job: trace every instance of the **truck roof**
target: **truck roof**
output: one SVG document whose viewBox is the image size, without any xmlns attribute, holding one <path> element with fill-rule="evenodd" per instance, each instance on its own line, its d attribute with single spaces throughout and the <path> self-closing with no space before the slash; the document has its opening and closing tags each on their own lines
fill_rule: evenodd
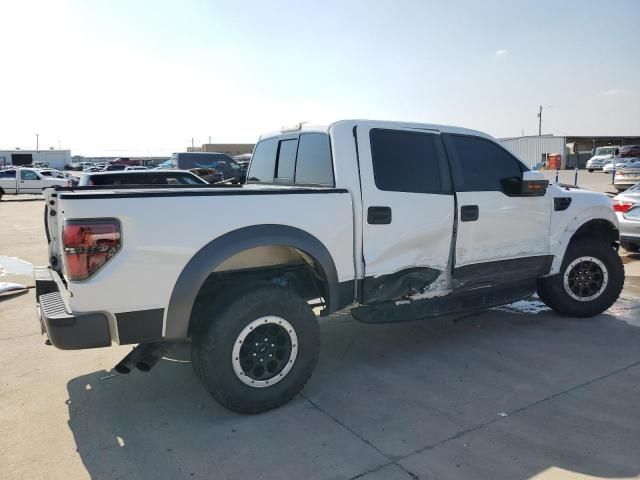
<svg viewBox="0 0 640 480">
<path fill-rule="evenodd" d="M 365 123 L 374 125 L 378 128 L 402 128 L 426 130 L 432 130 L 440 132 L 471 135 L 484 137 L 490 139 L 495 139 L 486 133 L 475 130 L 459 127 L 437 124 L 414 122 L 391 121 L 383 120 L 353 119 L 346 119 L 337 121 L 327 125 L 307 124 L 301 123 L 291 127 L 284 127 L 280 130 L 267 133 L 260 136 L 259 140 L 278 136 L 289 133 L 301 132 L 308 133 L 328 133 L 334 128 L 339 126 L 346 125 L 351 128 L 359 124 Z"/>
</svg>

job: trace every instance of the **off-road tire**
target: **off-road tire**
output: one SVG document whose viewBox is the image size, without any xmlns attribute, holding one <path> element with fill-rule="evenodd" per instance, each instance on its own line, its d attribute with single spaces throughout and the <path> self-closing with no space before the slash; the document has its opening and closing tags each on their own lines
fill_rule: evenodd
<svg viewBox="0 0 640 480">
<path fill-rule="evenodd" d="M 561 315 L 572 317 L 590 317 L 601 313 L 607 309 L 619 298 L 624 282 L 624 268 L 622 262 L 615 249 L 604 241 L 588 240 L 579 240 L 569 245 L 564 257 L 559 274 L 544 278 L 538 280 L 538 286 L 537 291 L 539 296 L 545 304 Z M 607 283 L 598 297 L 588 301 L 580 301 L 573 298 L 566 292 L 564 284 L 564 276 L 570 263 L 581 257 L 592 257 L 600 261 L 606 267 Z"/>
<path fill-rule="evenodd" d="M 270 284 L 244 285 L 244 290 L 225 294 L 227 298 L 209 303 L 199 309 L 197 322 L 192 332 L 191 359 L 196 376 L 219 404 L 232 411 L 245 414 L 256 414 L 276 408 L 292 399 L 304 386 L 310 377 L 317 362 L 320 348 L 320 335 L 317 320 L 309 305 L 288 289 Z M 292 326 L 297 337 L 297 354 L 293 365 L 285 376 L 274 384 L 258 388 L 245 384 L 238 376 L 232 363 L 233 349 L 239 336 L 246 327 L 256 320 L 267 316 L 281 317 Z"/>
</svg>

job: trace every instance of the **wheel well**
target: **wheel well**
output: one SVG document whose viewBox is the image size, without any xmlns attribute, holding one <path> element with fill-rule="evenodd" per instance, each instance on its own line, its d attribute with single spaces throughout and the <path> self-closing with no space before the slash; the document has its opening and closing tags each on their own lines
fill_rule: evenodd
<svg viewBox="0 0 640 480">
<path fill-rule="evenodd" d="M 613 246 L 617 246 L 619 239 L 619 230 L 614 224 L 607 220 L 603 219 L 593 219 L 582 225 L 573 235 L 570 241 L 570 244 L 580 240 L 591 239 L 595 239 L 603 241 Z"/>
<path fill-rule="evenodd" d="M 318 300 L 312 305 L 328 307 L 329 286 L 327 277 L 319 262 L 306 253 L 293 247 L 283 246 L 271 246 L 269 247 L 258 247 L 246 250 L 234 255 L 223 262 L 208 276 L 198 291 L 191 313 L 188 330 L 190 334 L 203 307 L 225 300 L 225 296 L 230 296 L 249 289 L 260 284 L 274 284 L 290 289 L 305 301 Z"/>
</svg>

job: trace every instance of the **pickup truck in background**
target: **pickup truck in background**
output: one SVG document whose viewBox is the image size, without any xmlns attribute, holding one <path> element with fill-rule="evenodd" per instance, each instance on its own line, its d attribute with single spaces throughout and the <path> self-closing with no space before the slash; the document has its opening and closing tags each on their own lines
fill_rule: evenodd
<svg viewBox="0 0 640 480">
<path fill-rule="evenodd" d="M 47 189 L 45 218 L 51 266 L 35 268 L 39 319 L 52 344 L 61 349 L 105 347 L 115 344 L 139 344 L 116 367 L 116 371 L 150 370 L 171 343 L 190 341 L 193 368 L 197 377 L 220 404 L 235 412 L 256 413 L 275 408 L 295 396 L 309 379 L 319 355 L 320 335 L 314 307 L 324 316 L 348 307 L 356 320 L 370 323 L 397 322 L 478 311 L 523 299 L 535 293 L 558 314 L 586 318 L 608 309 L 620 295 L 625 273 L 617 251 L 619 244 L 618 220 L 606 195 L 548 183 L 489 136 L 476 131 L 438 125 L 346 119 L 324 127 L 305 126 L 261 136 L 255 148 L 244 186 L 222 188 L 210 185 L 160 188 L 110 187 Z M 211 216 L 184 213 L 195 211 L 214 212 Z"/>
<path fill-rule="evenodd" d="M 19 167 L 21 168 L 6 168 L 0 171 L 0 201 L 3 195 L 28 194 L 41 194 L 45 188 L 57 186 L 70 186 L 70 180 L 65 178 L 58 178 L 40 173 L 40 169 Z"/>
</svg>

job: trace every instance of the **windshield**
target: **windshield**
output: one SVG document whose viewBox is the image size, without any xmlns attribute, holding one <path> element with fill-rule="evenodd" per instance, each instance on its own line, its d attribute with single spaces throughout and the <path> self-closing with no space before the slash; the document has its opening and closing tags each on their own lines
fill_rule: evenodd
<svg viewBox="0 0 640 480">
<path fill-rule="evenodd" d="M 600 147 L 596 149 L 595 156 L 613 155 L 614 151 L 615 150 L 611 147 Z"/>
</svg>

